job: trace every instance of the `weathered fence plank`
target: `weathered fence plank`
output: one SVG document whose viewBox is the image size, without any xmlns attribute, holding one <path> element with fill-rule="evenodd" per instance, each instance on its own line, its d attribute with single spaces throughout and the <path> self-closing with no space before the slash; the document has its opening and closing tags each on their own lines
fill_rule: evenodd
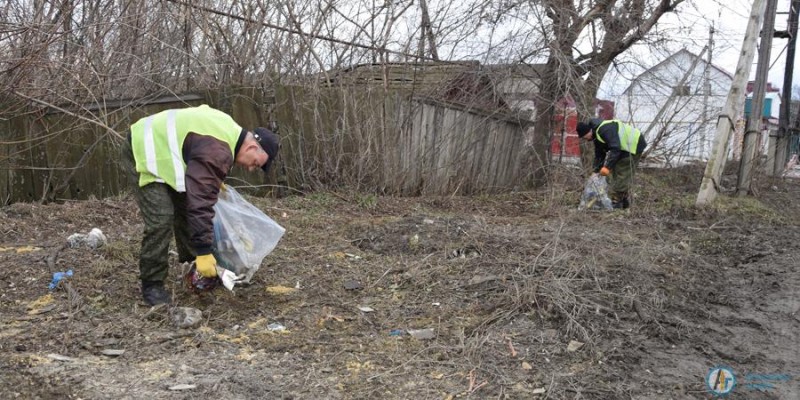
<svg viewBox="0 0 800 400">
<path fill-rule="evenodd" d="M 118 145 L 131 123 L 142 117 L 165 109 L 197 105 L 205 103 L 230 113 L 243 126 L 249 129 L 277 120 L 282 138 L 281 156 L 268 180 L 258 172 L 249 174 L 237 169 L 234 178 L 258 186 L 274 181 L 279 173 L 285 176 L 281 182 L 298 191 L 322 188 L 348 188 L 354 190 L 406 195 L 446 195 L 505 191 L 517 185 L 526 172 L 520 164 L 524 150 L 523 133 L 531 121 L 425 97 L 415 97 L 412 93 L 388 90 L 376 86 L 332 85 L 328 87 L 281 86 L 268 94 L 253 88 L 240 88 L 185 97 L 97 105 L 73 111 L 83 117 L 56 112 L 22 115 L 0 124 L 0 139 L 13 144 L 5 147 L 5 162 L 0 165 L 0 198 L 4 201 L 34 201 L 111 196 L 127 190 L 127 182 L 118 167 Z M 100 123 L 90 124 L 84 119 L 94 119 Z M 541 166 L 525 166 L 532 170 Z"/>
</svg>

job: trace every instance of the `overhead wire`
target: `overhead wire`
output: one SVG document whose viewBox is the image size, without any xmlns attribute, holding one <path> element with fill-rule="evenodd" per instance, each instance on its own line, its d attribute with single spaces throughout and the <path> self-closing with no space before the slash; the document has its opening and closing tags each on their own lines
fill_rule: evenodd
<svg viewBox="0 0 800 400">
<path fill-rule="evenodd" d="M 401 51 L 387 49 L 386 47 L 366 44 L 345 40 L 330 36 L 320 34 L 305 32 L 299 29 L 293 29 L 263 21 L 253 20 L 255 19 L 235 15 L 231 13 L 181 0 L 165 0 L 169 2 L 182 5 L 206 12 L 242 21 L 261 25 L 268 28 L 284 32 L 298 35 L 314 39 L 317 39 L 339 44 L 351 46 L 363 49 L 384 52 L 390 54 L 417 59 L 421 59 L 429 61 L 436 61 L 444 63 L 459 63 L 454 61 L 437 60 L 431 57 L 422 56 Z"/>
</svg>

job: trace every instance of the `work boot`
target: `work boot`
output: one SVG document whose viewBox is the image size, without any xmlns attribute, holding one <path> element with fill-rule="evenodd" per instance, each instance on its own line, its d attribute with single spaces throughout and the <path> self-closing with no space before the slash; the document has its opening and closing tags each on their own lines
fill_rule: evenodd
<svg viewBox="0 0 800 400">
<path fill-rule="evenodd" d="M 165 289 L 162 281 L 142 281 L 142 293 L 144 301 L 150 306 L 155 306 L 161 304 L 167 304 L 171 302 L 171 297 L 169 292 Z"/>
<path fill-rule="evenodd" d="M 621 202 L 621 205 L 623 209 L 627 209 L 630 207 L 631 201 L 631 197 L 628 193 L 624 193 L 624 195 Z"/>
<path fill-rule="evenodd" d="M 623 208 L 623 203 L 624 199 L 621 195 L 617 193 L 614 193 L 609 196 L 611 200 L 613 210 L 614 209 L 619 209 Z"/>
</svg>

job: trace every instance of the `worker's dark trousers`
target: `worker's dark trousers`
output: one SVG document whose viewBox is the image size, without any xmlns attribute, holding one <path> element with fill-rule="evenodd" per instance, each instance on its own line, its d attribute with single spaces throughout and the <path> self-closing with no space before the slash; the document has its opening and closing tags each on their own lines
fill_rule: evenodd
<svg viewBox="0 0 800 400">
<path fill-rule="evenodd" d="M 144 230 L 139 261 L 140 277 L 141 281 L 158 281 L 162 282 L 167 278 L 169 265 L 168 263 L 169 247 L 173 230 L 180 263 L 194 260 L 195 256 L 189 242 L 189 230 L 186 218 L 186 193 L 179 193 L 166 184 L 162 183 L 150 183 L 143 187 L 139 187 L 139 175 L 136 171 L 134 159 L 129 141 L 125 141 L 121 149 L 121 159 L 144 223 Z"/>
<path fill-rule="evenodd" d="M 631 200 L 630 191 L 638 164 L 640 155 L 632 155 L 627 157 L 623 158 L 618 161 L 609 178 L 609 196 L 613 203 L 619 204 L 622 208 L 627 208 Z"/>
</svg>

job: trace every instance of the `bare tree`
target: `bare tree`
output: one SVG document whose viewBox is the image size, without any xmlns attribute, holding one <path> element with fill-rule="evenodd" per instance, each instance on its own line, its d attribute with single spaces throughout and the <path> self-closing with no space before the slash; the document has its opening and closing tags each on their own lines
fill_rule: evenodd
<svg viewBox="0 0 800 400">
<path fill-rule="evenodd" d="M 545 72 L 540 90 L 540 100 L 537 104 L 537 123 L 535 135 L 544 138 L 551 129 L 553 118 L 553 100 L 569 95 L 575 99 L 579 109 L 579 115 L 594 116 L 593 102 L 602 81 L 616 57 L 646 37 L 663 15 L 673 10 L 685 0 L 627 0 L 623 2 L 609 1 L 596 2 L 544 0 L 545 15 L 550 21 L 551 31 L 544 31 L 548 38 L 548 53 Z M 588 39 L 588 51 L 578 51 L 584 38 Z"/>
</svg>

